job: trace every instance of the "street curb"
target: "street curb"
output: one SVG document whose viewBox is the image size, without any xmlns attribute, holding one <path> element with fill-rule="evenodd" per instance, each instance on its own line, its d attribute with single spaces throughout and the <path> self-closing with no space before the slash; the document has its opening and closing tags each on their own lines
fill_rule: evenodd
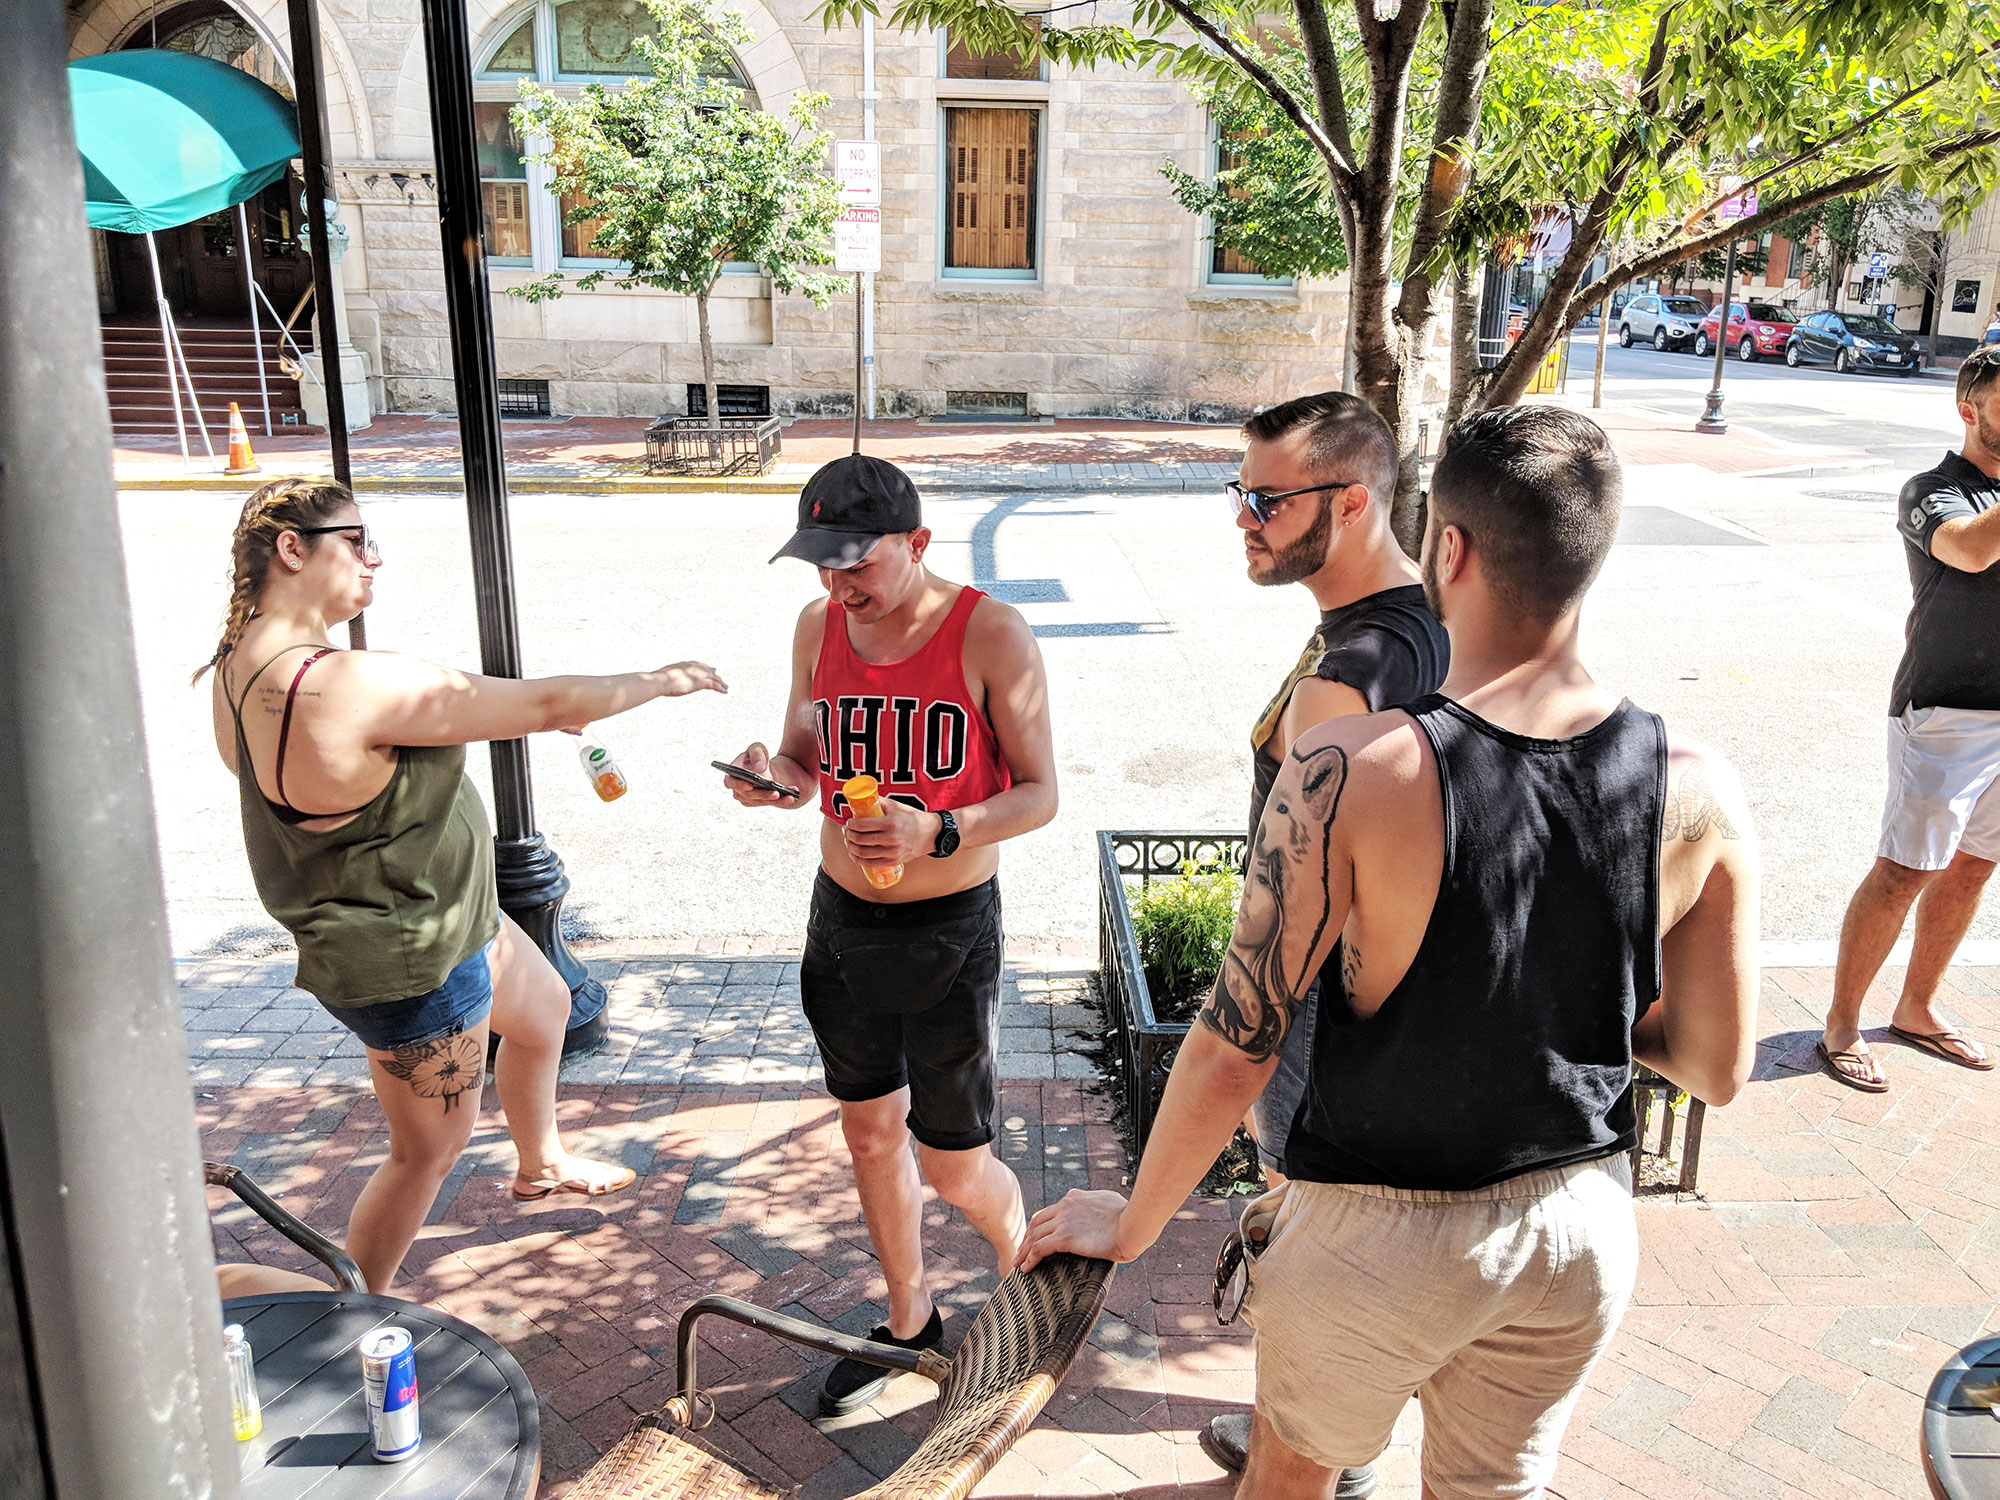
<svg viewBox="0 0 2000 1500">
<path fill-rule="evenodd" d="M 1739 471 L 1728 476 L 1732 478 L 1811 478 L 1856 473 L 1889 468 L 1889 464 L 1879 459 L 1868 458 L 1843 461 L 1816 462 L 1750 471 Z"/>
</svg>

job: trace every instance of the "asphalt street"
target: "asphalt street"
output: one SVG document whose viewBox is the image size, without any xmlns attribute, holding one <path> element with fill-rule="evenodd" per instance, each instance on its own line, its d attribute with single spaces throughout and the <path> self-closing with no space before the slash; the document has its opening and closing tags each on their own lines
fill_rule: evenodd
<svg viewBox="0 0 2000 1500">
<path fill-rule="evenodd" d="M 1834 477 L 1743 478 L 1680 465 L 1631 470 L 1626 529 L 1585 614 L 1588 658 L 1603 679 L 1734 758 L 1756 808 L 1766 870 L 1765 937 L 1831 940 L 1851 888 L 1871 858 L 1881 797 L 1883 722 L 1909 591 L 1892 505 L 1904 472 L 1952 442 L 1949 386 L 1732 365 L 1740 416 L 1812 453 L 1861 450 L 1887 466 Z M 532 750 L 539 821 L 576 883 L 570 911 L 582 933 L 667 940 L 802 931 L 814 858 L 813 814 L 739 810 L 706 764 L 779 731 L 792 621 L 818 585 L 803 564 L 765 562 L 789 531 L 793 501 L 782 496 L 532 497 L 515 500 L 515 556 L 528 672 L 623 670 L 694 657 L 717 665 L 733 692 L 649 705 L 601 727 L 632 785 L 621 802 L 596 801 L 564 736 L 538 736 Z M 1056 824 L 1009 847 L 1002 864 L 1009 934 L 1039 946 L 1093 934 L 1095 830 L 1233 828 L 1244 817 L 1249 793 L 1247 725 L 1295 656 L 1315 614 L 1304 590 L 1250 586 L 1222 496 L 1045 492 L 932 500 L 935 567 L 1017 602 L 1034 626 L 1050 673 L 1063 802 Z M 215 758 L 205 688 L 190 689 L 187 674 L 210 653 L 225 597 L 227 538 L 240 502 L 226 495 L 128 495 L 123 515 L 164 870 L 177 954 L 267 949 L 278 935 L 257 904 L 242 851 L 233 783 Z M 386 559 L 369 623 L 372 644 L 477 667 L 464 508 L 455 497 L 392 496 L 366 506 Z M 1609 389 L 1662 411 L 1698 406 L 1706 372 L 1689 357 L 1613 350 Z M 487 758 L 475 750 L 470 764 L 484 787 Z M 1989 911 L 1974 935 L 2000 935 Z"/>
<path fill-rule="evenodd" d="M 1822 365 L 1789 369 L 1779 359 L 1763 358 L 1748 365 L 1732 355 L 1724 360 L 1724 414 L 1728 421 L 1798 447 L 1805 453 L 1831 463 L 1850 454 L 1910 472 L 1934 465 L 1943 446 L 1956 446 L 1960 430 L 1952 414 L 1951 385 L 1935 376 L 1841 375 Z M 1701 359 L 1681 349 L 1658 353 L 1648 345 L 1619 348 L 1615 322 L 1607 339 L 1605 400 L 1686 422 L 1700 416 L 1714 373 L 1713 354 Z M 1572 339 L 1568 385 L 1569 395 L 1588 401 L 1596 352 L 1595 328 Z"/>
</svg>

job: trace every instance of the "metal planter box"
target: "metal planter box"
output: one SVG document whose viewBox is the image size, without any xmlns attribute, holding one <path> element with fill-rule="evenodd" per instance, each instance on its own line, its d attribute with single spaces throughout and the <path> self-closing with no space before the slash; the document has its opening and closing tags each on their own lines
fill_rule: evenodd
<svg viewBox="0 0 2000 1500">
<path fill-rule="evenodd" d="M 762 474 L 769 469 L 781 450 L 781 423 L 779 417 L 721 417 L 719 429 L 711 426 L 707 417 L 661 417 L 647 428 L 645 439 L 648 472 L 701 475 Z"/>
<path fill-rule="evenodd" d="M 1190 1028 L 1189 1023 L 1164 1021 L 1156 1017 L 1128 905 L 1128 884 L 1142 886 L 1157 878 L 1173 878 L 1189 858 L 1207 864 L 1225 858 L 1240 872 L 1248 853 L 1245 833 L 1205 831 L 1099 831 L 1098 836 L 1099 874 L 1099 984 L 1121 1069 L 1135 1152 L 1142 1152 L 1154 1118 L 1154 1083 L 1163 1084 L 1174 1052 Z"/>
</svg>

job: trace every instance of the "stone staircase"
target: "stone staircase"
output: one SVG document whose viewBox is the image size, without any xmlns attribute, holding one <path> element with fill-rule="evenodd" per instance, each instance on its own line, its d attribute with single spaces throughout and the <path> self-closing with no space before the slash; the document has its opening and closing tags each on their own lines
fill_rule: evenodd
<svg viewBox="0 0 2000 1500">
<path fill-rule="evenodd" d="M 253 440 L 263 436 L 263 406 L 259 388 L 255 347 L 247 318 L 181 320 L 176 327 L 210 438 L 219 451 L 226 442 L 229 401 L 238 402 Z M 175 436 L 175 414 L 158 318 L 122 315 L 103 321 L 103 348 L 113 430 L 120 435 Z M 268 324 L 261 329 L 273 432 L 303 432 L 319 430 L 305 427 L 297 383 L 283 373 L 278 358 L 283 343 Z M 180 396 L 191 448 L 200 448 L 184 385 Z M 306 353 L 312 350 L 310 329 L 295 329 L 293 336 Z"/>
</svg>

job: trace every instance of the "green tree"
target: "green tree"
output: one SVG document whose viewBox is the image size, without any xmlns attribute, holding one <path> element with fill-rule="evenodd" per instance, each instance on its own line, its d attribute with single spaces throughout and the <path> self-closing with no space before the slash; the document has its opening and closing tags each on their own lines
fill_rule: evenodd
<svg viewBox="0 0 2000 1500">
<path fill-rule="evenodd" d="M 781 292 L 802 292 L 822 307 L 842 282 L 810 268 L 827 265 L 832 226 L 839 210 L 837 186 L 826 170 L 832 136 L 816 125 L 826 95 L 797 95 L 783 118 L 745 106 L 727 49 L 752 40 L 744 19 L 705 0 L 645 0 L 658 28 L 635 43 L 650 72 L 614 89 L 592 83 L 576 98 L 565 98 L 525 81 L 512 118 L 523 137 L 547 142 L 532 158 L 551 167 L 554 191 L 573 199 L 564 221 L 594 230 L 589 250 L 618 262 L 573 277 L 554 272 L 515 291 L 533 301 L 610 282 L 620 287 L 649 286 L 695 299 L 709 425 L 719 430 L 720 418 L 709 304 L 715 282 L 728 262 L 754 262 Z"/>
<path fill-rule="evenodd" d="M 1496 369 L 1467 372 L 1469 409 L 1517 400 L 1555 342 L 1615 289 L 1831 198 L 1891 181 L 1928 188 L 1990 186 L 2000 175 L 1994 65 L 2000 15 L 1996 0 L 1679 0 L 1289 0 L 1289 26 L 1276 32 L 1255 0 L 1134 0 L 1127 19 L 1109 19 L 1087 0 L 1028 14 L 1001 0 L 895 0 L 889 19 L 901 27 L 944 27 L 975 47 L 1047 56 L 1070 66 L 1149 66 L 1221 93 L 1260 94 L 1317 156 L 1350 267 L 1356 390 L 1391 424 L 1405 457 L 1397 520 L 1406 545 L 1415 542 L 1416 422 L 1432 335 L 1449 287 L 1479 250 L 1479 226 L 1461 217 L 1480 202 L 1566 211 L 1574 231 L 1544 301 Z M 1765 206 L 1755 218 L 1725 226 L 1714 217 L 1725 172 L 1760 186 Z M 831 24 L 879 11 L 880 0 L 822 0 L 820 15 Z M 1585 284 L 1586 270 L 1601 252 L 1628 245 L 1602 279 Z"/>
</svg>

